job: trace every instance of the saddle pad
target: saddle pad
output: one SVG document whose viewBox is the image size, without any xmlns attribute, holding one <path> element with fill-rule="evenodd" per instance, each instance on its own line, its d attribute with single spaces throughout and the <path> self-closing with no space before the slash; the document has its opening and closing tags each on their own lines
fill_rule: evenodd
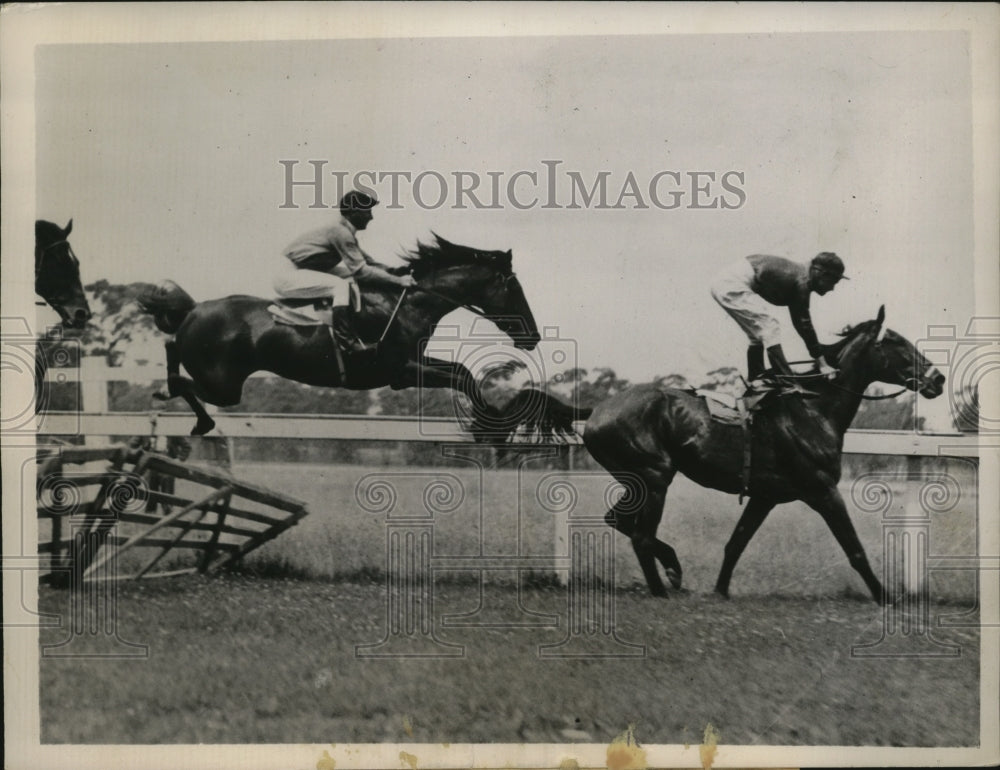
<svg viewBox="0 0 1000 770">
<path fill-rule="evenodd" d="M 324 325 L 323 322 L 309 315 L 305 312 L 301 311 L 285 306 L 277 304 L 272 304 L 268 306 L 268 311 L 274 316 L 276 323 L 297 326 L 317 326 Z"/>
<path fill-rule="evenodd" d="M 736 406 L 736 397 L 731 395 L 708 390 L 699 390 L 694 392 L 704 400 L 712 419 L 726 424 L 737 425 L 742 425 L 742 418 Z"/>
</svg>

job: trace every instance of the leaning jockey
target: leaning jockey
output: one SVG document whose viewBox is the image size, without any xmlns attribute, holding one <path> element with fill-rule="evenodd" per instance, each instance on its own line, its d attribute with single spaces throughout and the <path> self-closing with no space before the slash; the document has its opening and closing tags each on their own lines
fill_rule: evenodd
<svg viewBox="0 0 1000 770">
<path fill-rule="evenodd" d="M 290 299 L 312 299 L 319 318 L 332 327 L 337 336 L 347 345 L 350 352 L 365 351 L 365 344 L 356 336 L 351 318 L 352 312 L 333 314 L 333 305 L 350 305 L 350 312 L 360 309 L 360 302 L 352 300 L 352 291 L 357 291 L 357 285 L 379 284 L 409 287 L 415 284 L 411 275 L 392 275 L 384 265 L 375 261 L 359 247 L 356 231 L 364 230 L 373 218 L 372 209 L 379 202 L 372 196 L 352 189 L 340 201 L 340 217 L 337 221 L 325 227 L 304 234 L 285 249 L 281 267 L 274 281 L 274 288 L 280 297 Z"/>
<path fill-rule="evenodd" d="M 782 351 L 779 324 L 767 305 L 787 306 L 794 326 L 815 361 L 819 374 L 831 379 L 836 373 L 823 356 L 812 322 L 809 309 L 810 296 L 812 291 L 821 296 L 831 291 L 840 280 L 845 278 L 843 261 L 833 252 L 821 252 L 807 264 L 795 262 L 782 257 L 765 255 L 751 255 L 727 270 L 711 287 L 712 296 L 735 320 L 750 339 L 747 356 L 748 364 L 748 382 L 760 378 L 764 371 L 764 350 L 766 346 L 769 361 L 778 374 L 790 377 L 793 373 Z"/>
</svg>

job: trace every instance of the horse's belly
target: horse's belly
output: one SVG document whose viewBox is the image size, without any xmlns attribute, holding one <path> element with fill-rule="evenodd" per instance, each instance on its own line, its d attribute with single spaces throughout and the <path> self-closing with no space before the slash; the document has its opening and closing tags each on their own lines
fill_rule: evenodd
<svg viewBox="0 0 1000 770">
<path fill-rule="evenodd" d="M 711 422 L 706 433 L 674 453 L 675 466 L 679 472 L 696 483 L 704 487 L 734 494 L 742 492 L 745 457 L 745 435 L 741 427 Z M 751 468 L 753 464 L 754 454 L 751 454 Z M 765 459 L 758 456 L 758 461 Z"/>
<path fill-rule="evenodd" d="M 742 485 L 740 468 L 734 462 L 715 462 L 701 460 L 703 461 L 689 462 L 680 461 L 676 463 L 677 470 L 683 475 L 703 487 L 731 493 L 737 493 L 741 491 Z"/>
</svg>

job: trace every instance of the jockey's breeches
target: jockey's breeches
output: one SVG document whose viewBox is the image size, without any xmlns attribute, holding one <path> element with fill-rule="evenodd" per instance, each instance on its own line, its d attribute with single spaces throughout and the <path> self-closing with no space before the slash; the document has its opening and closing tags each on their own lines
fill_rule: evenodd
<svg viewBox="0 0 1000 770">
<path fill-rule="evenodd" d="M 345 306 L 351 304 L 353 297 L 354 305 L 358 305 L 358 291 L 354 280 L 342 278 L 328 273 L 306 269 L 298 269 L 291 261 L 281 256 L 273 280 L 273 287 L 279 297 L 291 299 L 324 299 L 332 296 L 334 306 Z"/>
<path fill-rule="evenodd" d="M 752 264 L 745 258 L 718 277 L 711 287 L 712 296 L 733 318 L 746 334 L 752 344 L 763 344 L 766 348 L 780 343 L 780 324 L 771 312 L 771 305 L 751 289 L 754 273 Z"/>
</svg>

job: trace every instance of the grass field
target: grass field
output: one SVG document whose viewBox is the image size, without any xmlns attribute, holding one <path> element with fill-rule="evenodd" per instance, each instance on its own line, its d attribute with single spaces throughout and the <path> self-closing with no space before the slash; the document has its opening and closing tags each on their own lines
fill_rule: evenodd
<svg viewBox="0 0 1000 770">
<path fill-rule="evenodd" d="M 707 723 L 719 728 L 724 743 L 795 745 L 966 746 L 978 744 L 979 636 L 975 628 L 933 628 L 934 640 L 961 648 L 959 657 L 859 658 L 851 647 L 879 640 L 885 620 L 818 516 L 799 504 L 774 511 L 738 565 L 728 603 L 711 595 L 724 545 L 740 513 L 735 498 L 709 492 L 678 478 L 669 495 L 660 537 L 674 544 L 685 569 L 685 590 L 666 601 L 648 596 L 627 539 L 616 534 L 615 630 L 620 640 L 645 647 L 644 657 L 569 659 L 540 658 L 539 647 L 563 641 L 568 632 L 567 591 L 544 564 L 532 572 L 467 568 L 435 572 L 431 617 L 438 640 L 464 648 L 457 659 L 358 659 L 355 647 L 379 642 L 387 635 L 386 524 L 433 510 L 434 556 L 565 556 L 565 518 L 593 518 L 600 533 L 609 477 L 593 473 L 570 475 L 527 468 L 479 473 L 474 469 L 400 469 L 290 465 L 237 465 L 234 474 L 304 500 L 312 512 L 300 524 L 248 558 L 243 574 L 121 583 L 115 603 L 119 638 L 149 646 L 149 657 L 139 660 L 49 659 L 41 660 L 42 741 L 47 743 L 436 742 L 608 742 L 632 723 L 642 743 L 697 743 Z M 975 486 L 966 478 L 960 503 L 931 519 L 931 554 L 975 554 Z M 931 574 L 930 620 L 965 612 L 975 605 L 974 573 Z M 850 482 L 841 487 L 876 572 L 881 570 L 884 516 L 852 505 Z M 39 610 L 64 615 L 63 627 L 42 630 L 43 645 L 64 640 L 71 600 L 68 592 L 43 586 Z M 478 606 L 494 627 L 448 627 L 442 619 L 475 612 Z M 95 634 L 73 638 L 74 651 L 107 650 L 114 640 Z M 918 493 L 911 482 L 894 485 L 896 508 Z M 527 618 L 549 618 L 545 627 L 513 627 Z"/>
<path fill-rule="evenodd" d="M 538 648 L 566 637 L 566 594 L 557 587 L 526 589 L 520 597 L 525 608 L 559 617 L 558 628 L 444 628 L 440 617 L 474 609 L 479 599 L 476 587 L 445 583 L 435 591 L 434 618 L 440 640 L 465 646 L 462 658 L 433 660 L 356 658 L 355 645 L 381 641 L 387 633 L 385 587 L 379 583 L 329 583 L 225 576 L 123 584 L 117 600 L 119 638 L 148 645 L 150 657 L 140 660 L 41 659 L 41 735 L 43 743 L 440 742 L 609 742 L 631 724 L 643 744 L 698 742 L 707 722 L 720 730 L 720 741 L 728 744 L 926 746 L 966 746 L 978 743 L 978 630 L 935 629 L 936 640 L 960 646 L 960 658 L 852 658 L 851 646 L 880 639 L 882 613 L 873 603 L 852 598 L 738 598 L 728 601 L 690 592 L 659 601 L 633 590 L 618 590 L 616 631 L 621 640 L 645 646 L 645 657 L 610 659 L 548 659 L 539 657 Z M 70 609 L 68 592 L 42 588 L 40 610 L 65 615 Z M 74 639 L 76 653 L 110 649 L 107 636 Z M 42 632 L 42 643 L 57 644 L 67 632 L 51 628 Z"/>
<path fill-rule="evenodd" d="M 426 512 L 425 489 L 439 480 L 460 488 L 462 502 L 451 510 L 433 512 L 435 555 L 455 556 L 474 554 L 547 556 L 566 553 L 565 526 L 567 516 L 597 519 L 596 530 L 601 531 L 609 476 L 602 472 L 569 473 L 534 469 L 487 471 L 481 477 L 476 469 L 395 469 L 342 466 L 261 464 L 236 466 L 233 473 L 305 500 L 311 513 L 300 524 L 260 550 L 248 562 L 277 561 L 317 578 L 373 574 L 385 569 L 386 514 L 367 511 L 356 501 L 368 484 L 388 482 L 395 496 L 394 515 Z M 732 595 L 836 596 L 868 593 L 821 518 L 802 503 L 777 506 L 748 547 L 733 576 Z M 685 571 L 685 587 L 697 592 L 712 591 L 723 558 L 723 548 L 742 512 L 736 497 L 706 490 L 679 476 L 670 488 L 659 536 L 674 546 Z M 976 554 L 976 492 L 973 478 L 960 478 L 965 465 L 949 471 L 961 480 L 962 497 L 951 511 L 934 515 L 930 523 L 931 554 L 944 555 Z M 851 515 L 876 574 L 882 574 L 884 525 L 892 520 L 854 505 L 850 480 L 840 485 Z M 975 596 L 975 572 L 931 572 L 930 589 L 936 599 L 973 603 Z M 618 585 L 645 584 L 627 537 L 615 534 Z M 894 516 L 903 502 L 915 500 L 920 488 L 917 482 L 894 484 Z M 515 581 L 515 572 L 490 571 L 486 580 Z M 552 486 L 568 479 L 572 492 Z"/>
</svg>

